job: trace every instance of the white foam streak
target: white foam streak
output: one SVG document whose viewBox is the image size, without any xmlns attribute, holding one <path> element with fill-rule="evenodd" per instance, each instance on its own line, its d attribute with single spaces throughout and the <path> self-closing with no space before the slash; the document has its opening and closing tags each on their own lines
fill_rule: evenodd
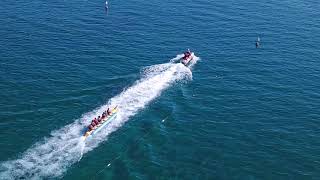
<svg viewBox="0 0 320 180">
<path fill-rule="evenodd" d="M 171 59 L 170 62 L 174 63 L 175 62 L 180 61 L 180 58 L 181 60 L 184 56 L 184 54 L 178 54 L 176 57 Z"/>
<path fill-rule="evenodd" d="M 0 177 L 6 179 L 17 179 L 19 178 L 34 179 L 61 178 L 67 169 L 69 167 L 80 160 L 85 153 L 95 148 L 102 142 L 106 140 L 109 134 L 115 131 L 140 110 L 144 108 L 148 103 L 158 97 L 163 90 L 167 88 L 176 81 L 191 77 L 192 74 L 190 69 L 179 63 L 177 64 L 167 63 L 165 64 L 157 65 L 146 68 L 143 70 L 142 79 L 138 81 L 132 86 L 113 98 L 106 104 L 91 112 L 85 114 L 73 123 L 51 133 L 51 137 L 47 138 L 40 142 L 34 145 L 21 155 L 21 158 L 1 163 L 0 168 Z M 84 142 L 81 138 L 85 127 L 89 124 L 91 119 L 101 114 L 107 107 L 119 105 L 119 112 L 117 118 L 113 121 L 101 131 L 94 136 L 89 138 Z"/>
</svg>

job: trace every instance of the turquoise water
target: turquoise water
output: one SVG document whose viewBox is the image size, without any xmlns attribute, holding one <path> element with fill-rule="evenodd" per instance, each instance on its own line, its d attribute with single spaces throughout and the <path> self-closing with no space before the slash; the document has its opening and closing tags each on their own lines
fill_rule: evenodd
<svg viewBox="0 0 320 180">
<path fill-rule="evenodd" d="M 320 115 L 319 48 L 320 36 L 319 3 L 315 1 L 224 1 L 154 1 L 110 1 L 108 14 L 104 9 L 104 1 L 32 1 L 24 2 L 3 0 L 0 9 L 0 179 L 300 179 L 320 179 L 320 158 L 319 125 Z M 118 118 L 96 136 L 83 144 L 80 139 L 84 127 L 107 106 L 118 104 L 121 110 Z M 192 49 L 199 59 L 190 70 L 181 65 L 169 62 L 188 48 Z M 256 49 L 254 43 L 259 35 L 262 48 Z"/>
</svg>

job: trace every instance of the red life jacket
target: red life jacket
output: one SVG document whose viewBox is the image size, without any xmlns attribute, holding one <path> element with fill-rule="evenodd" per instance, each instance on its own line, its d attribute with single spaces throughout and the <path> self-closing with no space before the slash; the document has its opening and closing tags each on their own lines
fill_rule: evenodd
<svg viewBox="0 0 320 180">
<path fill-rule="evenodd" d="M 95 120 L 92 121 L 97 125 L 100 123 L 95 119 Z"/>
</svg>

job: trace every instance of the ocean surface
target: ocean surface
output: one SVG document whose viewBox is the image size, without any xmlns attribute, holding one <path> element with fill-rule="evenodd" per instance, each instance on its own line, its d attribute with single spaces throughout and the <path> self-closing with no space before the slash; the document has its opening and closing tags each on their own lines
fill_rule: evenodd
<svg viewBox="0 0 320 180">
<path fill-rule="evenodd" d="M 91 1 L 85 0 L 21 1 L 1 0 L 0 12 L 0 179 L 112 179 L 116 180 L 129 179 L 163 180 L 244 179 L 248 180 L 273 179 L 320 179 L 320 17 L 320 3 L 315 0 L 254 1 L 250 0 L 188 0 L 184 1 L 156 0 L 141 1 L 135 0 L 110 0 L 108 12 L 105 11 L 105 0 Z M 118 118 L 95 136 L 83 142 L 81 136 L 93 117 L 99 115 L 106 107 L 119 105 L 120 110 Z M 173 59 L 178 59 L 188 47 L 198 56 L 190 69 L 180 64 L 172 63 Z M 255 49 L 255 41 L 260 36 L 261 48 Z"/>
</svg>

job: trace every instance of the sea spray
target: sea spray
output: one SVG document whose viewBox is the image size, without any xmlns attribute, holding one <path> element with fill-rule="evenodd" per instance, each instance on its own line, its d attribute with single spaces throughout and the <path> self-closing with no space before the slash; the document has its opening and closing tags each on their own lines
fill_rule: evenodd
<svg viewBox="0 0 320 180">
<path fill-rule="evenodd" d="M 173 63 L 180 61 L 184 56 L 184 54 L 178 54 L 176 57 L 171 59 L 170 62 Z M 198 59 L 198 58 L 197 57 L 197 59 Z"/>
<path fill-rule="evenodd" d="M 18 178 L 33 179 L 56 178 L 62 177 L 64 172 L 73 164 L 79 161 L 84 154 L 98 146 L 102 142 L 106 140 L 109 134 L 121 127 L 129 118 L 145 107 L 149 102 L 153 100 L 161 94 L 161 92 L 177 81 L 185 79 L 190 79 L 192 75 L 190 69 L 181 64 L 166 63 L 149 67 L 143 69 L 142 78 L 136 82 L 130 87 L 118 95 L 110 99 L 108 103 L 84 115 L 73 123 L 66 126 L 58 130 L 52 132 L 50 138 L 45 138 L 41 141 L 35 144 L 20 156 L 21 158 L 4 162 L 0 166 L 0 177 L 6 179 L 20 179 Z M 101 114 L 107 107 L 119 105 L 119 110 L 117 118 L 112 121 L 108 126 L 91 138 L 86 141 L 81 141 L 84 129 L 94 117 Z"/>
<path fill-rule="evenodd" d="M 85 146 L 85 138 L 83 137 L 81 137 L 78 144 L 79 144 L 81 148 L 80 152 L 80 156 L 78 160 L 79 161 L 82 159 Z"/>
</svg>

